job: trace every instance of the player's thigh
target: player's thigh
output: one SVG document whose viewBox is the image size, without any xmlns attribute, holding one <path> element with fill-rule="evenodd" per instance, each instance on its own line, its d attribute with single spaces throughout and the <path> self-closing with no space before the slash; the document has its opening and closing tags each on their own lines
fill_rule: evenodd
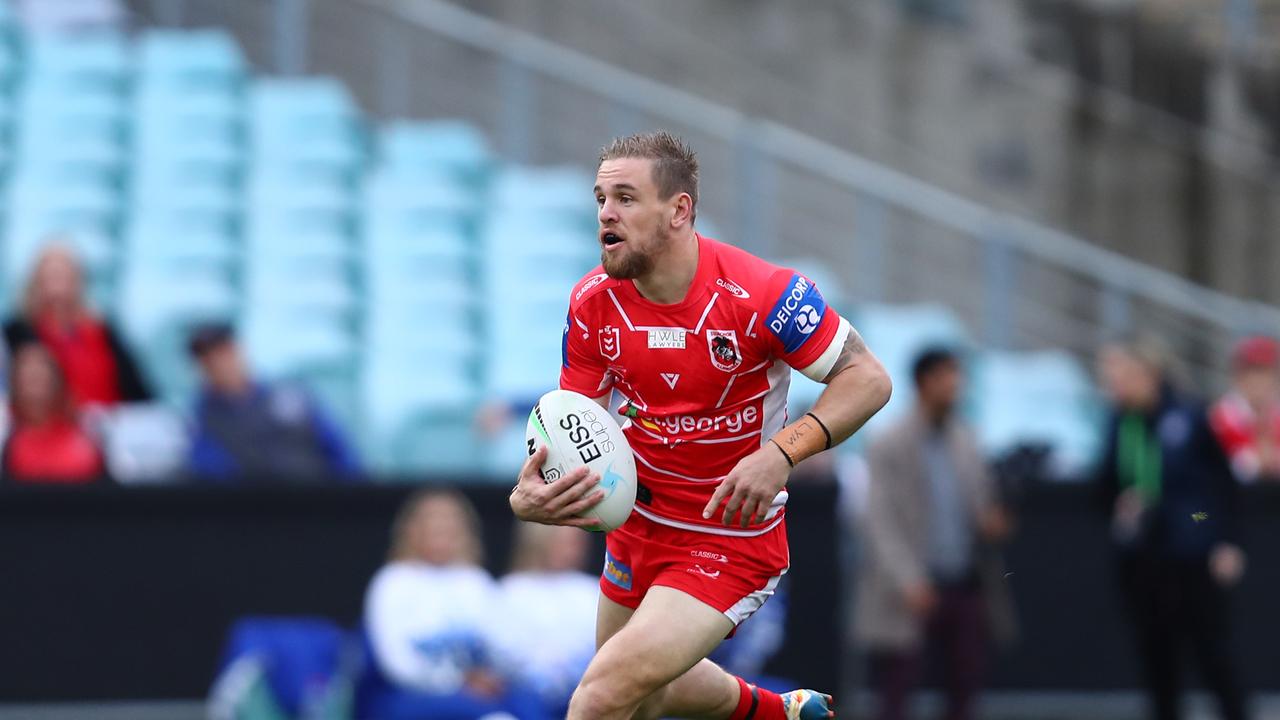
<svg viewBox="0 0 1280 720">
<path fill-rule="evenodd" d="M 624 627 L 636 611 L 610 599 L 601 592 L 598 602 L 596 626 L 596 647 L 598 651 L 611 638 Z"/>
<path fill-rule="evenodd" d="M 682 591 L 663 586 L 653 586 L 647 593 L 639 607 L 618 631 L 603 644 L 587 670 L 582 683 L 601 682 L 648 693 L 659 689 L 682 675 L 710 653 L 733 628 L 732 622 L 720 611 Z"/>
</svg>

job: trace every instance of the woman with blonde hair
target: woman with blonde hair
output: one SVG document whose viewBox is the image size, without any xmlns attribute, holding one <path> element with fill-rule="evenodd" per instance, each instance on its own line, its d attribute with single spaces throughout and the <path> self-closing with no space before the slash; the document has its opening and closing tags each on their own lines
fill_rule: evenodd
<svg viewBox="0 0 1280 720">
<path fill-rule="evenodd" d="M 374 576 L 365 599 L 365 624 L 374 664 L 383 682 L 361 699 L 360 716 L 387 719 L 428 717 L 449 720 L 510 717 L 539 720 L 543 717 L 538 699 L 522 692 L 498 672 L 494 649 L 495 624 L 501 611 L 496 601 L 498 587 L 483 566 L 479 516 L 461 492 L 432 489 L 417 492 L 406 500 L 393 523 L 388 563 Z"/>
<path fill-rule="evenodd" d="M 28 342 L 39 342 L 47 349 L 62 371 L 73 399 L 81 406 L 96 405 L 110 406 L 123 402 L 138 402 L 150 400 L 151 394 L 133 357 L 112 325 L 89 308 L 85 296 L 81 266 L 73 253 L 62 244 L 47 246 L 38 256 L 24 292 L 20 313 L 5 321 L 3 332 L 11 355 Z"/>
</svg>

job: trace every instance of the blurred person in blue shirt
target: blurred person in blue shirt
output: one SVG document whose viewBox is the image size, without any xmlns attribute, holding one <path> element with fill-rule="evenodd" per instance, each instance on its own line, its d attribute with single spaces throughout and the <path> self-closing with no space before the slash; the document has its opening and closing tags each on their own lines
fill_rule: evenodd
<svg viewBox="0 0 1280 720">
<path fill-rule="evenodd" d="M 223 482 L 240 479 L 293 481 L 351 477 L 360 472 L 356 456 L 337 424 L 322 410 L 309 393 L 293 384 L 263 382 L 252 378 L 229 325 L 211 324 L 199 327 L 190 335 L 189 350 L 199 366 L 204 383 L 195 403 L 195 428 L 189 462 L 190 473 L 203 480 Z"/>
<path fill-rule="evenodd" d="M 540 696 L 524 689 L 517 679 L 502 671 L 499 659 L 502 605 L 497 584 L 481 564 L 480 522 L 473 506 L 458 492 L 431 490 L 416 493 L 404 503 L 394 523 L 392 547 L 388 561 L 375 575 L 366 594 L 364 625 L 373 662 L 370 675 L 363 681 L 357 700 L 357 716 L 393 720 L 400 718 L 431 718 L 439 720 L 496 720 L 501 717 L 535 720 L 547 719 Z"/>
<path fill-rule="evenodd" d="M 512 571 L 499 581 L 499 594 L 501 627 L 498 635 L 502 661 L 531 688 L 540 694 L 552 716 L 564 717 L 569 701 L 596 650 L 595 619 L 599 595 L 599 576 L 583 572 L 587 553 L 591 548 L 591 536 L 585 531 L 574 527 L 541 525 L 517 521 L 513 551 Z"/>
</svg>

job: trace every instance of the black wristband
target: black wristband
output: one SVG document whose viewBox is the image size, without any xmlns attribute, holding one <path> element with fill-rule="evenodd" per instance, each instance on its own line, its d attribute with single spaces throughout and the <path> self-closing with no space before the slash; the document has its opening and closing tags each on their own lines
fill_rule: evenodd
<svg viewBox="0 0 1280 720">
<path fill-rule="evenodd" d="M 770 438 L 770 442 L 774 444 L 782 454 L 790 467 L 794 468 L 795 464 L 793 460 L 789 454 L 783 449 L 781 445 L 774 440 Z"/>
<path fill-rule="evenodd" d="M 812 412 L 806 412 L 805 414 L 815 420 L 823 431 L 826 437 L 826 449 L 829 450 L 832 446 L 832 436 L 829 430 L 823 422 Z"/>
</svg>

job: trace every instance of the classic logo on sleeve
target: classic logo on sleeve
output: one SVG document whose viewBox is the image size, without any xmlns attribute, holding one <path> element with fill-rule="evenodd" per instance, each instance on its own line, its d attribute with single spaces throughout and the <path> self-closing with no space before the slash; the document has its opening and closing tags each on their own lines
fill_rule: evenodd
<svg viewBox="0 0 1280 720">
<path fill-rule="evenodd" d="M 770 330 L 782 344 L 787 353 L 794 352 L 800 348 L 820 324 L 826 308 L 825 300 L 814 284 L 802 275 L 794 274 L 786 289 L 771 310 L 767 324 Z"/>
</svg>

